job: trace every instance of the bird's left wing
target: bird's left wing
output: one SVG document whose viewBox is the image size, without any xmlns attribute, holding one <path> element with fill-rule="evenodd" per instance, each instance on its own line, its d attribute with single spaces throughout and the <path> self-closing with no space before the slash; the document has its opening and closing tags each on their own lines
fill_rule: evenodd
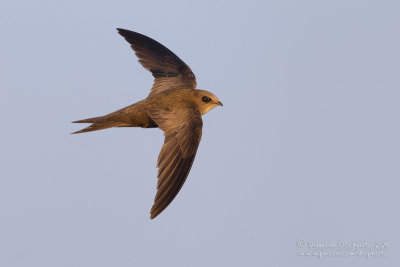
<svg viewBox="0 0 400 267">
<path fill-rule="evenodd" d="M 143 67 L 150 71 L 155 79 L 150 95 L 158 93 L 162 91 L 173 89 L 195 89 L 197 85 L 195 76 L 188 65 L 186 64 L 170 50 L 158 42 L 142 34 L 124 29 L 117 28 L 119 34 L 125 38 L 127 42 L 129 42 L 131 46 Z"/>
<path fill-rule="evenodd" d="M 199 111 L 192 108 L 187 108 L 176 110 L 172 110 L 162 108 L 158 109 L 152 109 L 148 111 L 148 114 L 164 132 L 165 140 L 158 158 L 157 167 L 159 168 L 158 173 L 157 195 L 156 193 L 154 204 L 151 210 L 151 220 L 159 214 L 171 203 L 182 187 L 188 175 L 195 157 L 197 149 L 201 139 L 202 131 L 202 119 Z"/>
</svg>

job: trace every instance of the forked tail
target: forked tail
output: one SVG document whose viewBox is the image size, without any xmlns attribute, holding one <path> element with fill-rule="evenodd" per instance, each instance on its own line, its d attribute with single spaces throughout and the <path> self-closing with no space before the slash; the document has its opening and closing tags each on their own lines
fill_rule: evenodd
<svg viewBox="0 0 400 267">
<path fill-rule="evenodd" d="M 87 132 L 100 130 L 115 127 L 119 127 L 126 126 L 126 123 L 122 122 L 114 121 L 107 120 L 107 116 L 100 116 L 102 117 L 97 117 L 81 120 L 75 121 L 71 123 L 92 123 L 91 125 L 83 129 L 74 132 L 71 134 L 75 134 Z"/>
</svg>

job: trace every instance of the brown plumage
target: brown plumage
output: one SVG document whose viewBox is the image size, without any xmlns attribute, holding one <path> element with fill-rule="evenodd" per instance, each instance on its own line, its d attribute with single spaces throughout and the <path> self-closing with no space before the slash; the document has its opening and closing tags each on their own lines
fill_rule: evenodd
<svg viewBox="0 0 400 267">
<path fill-rule="evenodd" d="M 150 214 L 152 219 L 159 215 L 173 200 L 183 185 L 191 169 L 202 134 L 202 120 L 201 116 L 216 106 L 222 104 L 214 94 L 204 90 L 195 90 L 197 85 L 195 76 L 189 67 L 176 55 L 163 45 L 148 37 L 138 33 L 122 29 L 117 29 L 119 33 L 129 42 L 143 67 L 150 71 L 155 79 L 148 97 L 134 104 L 116 111 L 104 116 L 75 121 L 73 123 L 91 123 L 90 127 L 74 132 L 74 134 L 105 129 L 115 127 L 136 127 L 149 128 L 158 127 L 164 131 L 165 139 L 157 161 L 158 173 L 157 193 Z"/>
</svg>

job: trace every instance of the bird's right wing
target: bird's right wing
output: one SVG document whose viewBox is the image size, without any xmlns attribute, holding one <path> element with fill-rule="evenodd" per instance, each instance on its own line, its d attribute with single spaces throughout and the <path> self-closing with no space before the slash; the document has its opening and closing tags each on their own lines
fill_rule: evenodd
<svg viewBox="0 0 400 267">
<path fill-rule="evenodd" d="M 153 109 L 148 111 L 148 114 L 164 132 L 165 140 L 158 158 L 157 167 L 159 168 L 158 172 L 157 195 L 156 193 L 154 204 L 151 210 L 151 220 L 159 214 L 171 203 L 182 187 L 188 175 L 195 157 L 197 149 L 201 139 L 202 131 L 202 121 L 200 112 L 191 108 L 185 108 L 176 112 L 168 109 Z"/>
<path fill-rule="evenodd" d="M 154 40 L 146 36 L 136 32 L 118 28 L 118 33 L 125 38 L 127 42 L 129 42 L 131 46 L 143 67 L 150 71 L 154 77 L 154 83 L 150 93 L 150 95 L 163 91 L 171 89 L 195 89 L 197 85 L 195 76 L 189 67 L 182 60 L 166 47 Z"/>
</svg>

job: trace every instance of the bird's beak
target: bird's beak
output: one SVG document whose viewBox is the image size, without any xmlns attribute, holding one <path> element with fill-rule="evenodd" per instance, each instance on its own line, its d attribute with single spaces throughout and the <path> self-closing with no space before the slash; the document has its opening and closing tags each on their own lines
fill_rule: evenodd
<svg viewBox="0 0 400 267">
<path fill-rule="evenodd" d="M 218 105 L 223 106 L 222 102 L 219 101 L 217 104 Z"/>
</svg>

